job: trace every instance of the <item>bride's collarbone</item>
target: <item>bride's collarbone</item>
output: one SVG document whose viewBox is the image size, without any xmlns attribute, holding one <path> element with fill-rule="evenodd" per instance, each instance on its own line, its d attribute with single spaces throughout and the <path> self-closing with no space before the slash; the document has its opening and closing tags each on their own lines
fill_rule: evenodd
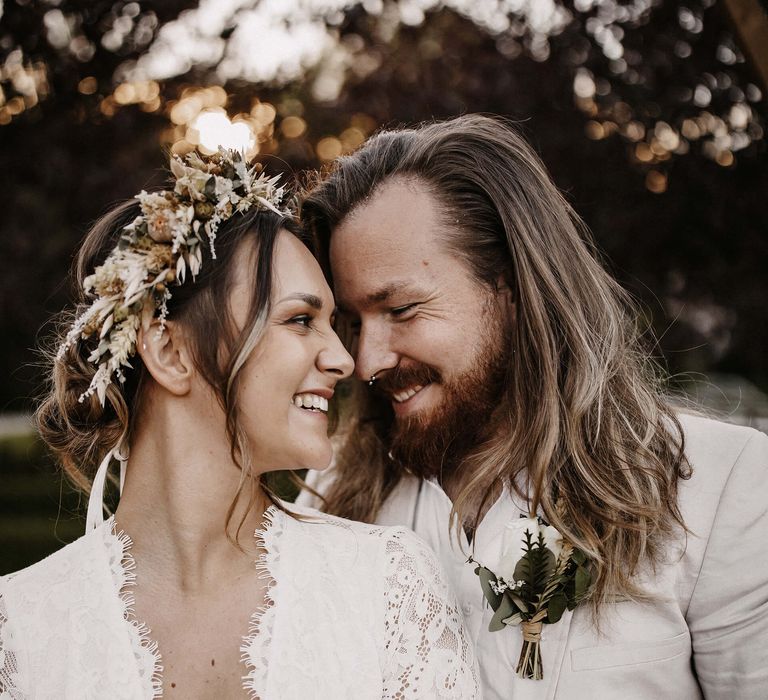
<svg viewBox="0 0 768 700">
<path fill-rule="evenodd" d="M 240 577 L 235 581 L 228 581 L 223 576 L 220 587 L 208 587 L 203 591 L 174 590 L 165 592 L 145 590 L 143 596 L 137 585 L 135 616 L 149 628 L 149 641 L 157 643 L 161 659 L 164 697 L 180 697 L 192 699 L 248 697 L 242 679 L 245 672 L 241 651 L 243 640 L 250 634 L 253 614 L 265 605 L 267 585 L 254 570 L 253 575 Z"/>
</svg>

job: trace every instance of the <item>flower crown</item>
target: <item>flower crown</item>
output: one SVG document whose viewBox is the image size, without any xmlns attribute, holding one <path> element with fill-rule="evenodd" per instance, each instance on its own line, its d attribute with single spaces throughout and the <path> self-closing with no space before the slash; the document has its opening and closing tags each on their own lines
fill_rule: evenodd
<svg viewBox="0 0 768 700">
<path fill-rule="evenodd" d="M 169 166 L 175 179 L 174 189 L 150 193 L 143 191 L 135 197 L 140 202 L 141 214 L 123 229 L 117 245 L 102 264 L 84 280 L 84 293 L 94 297 L 93 302 L 74 322 L 57 354 L 57 360 L 82 339 L 97 336 L 100 342 L 87 359 L 98 367 L 87 390 L 79 397 L 81 402 L 95 393 L 103 407 L 108 387 L 115 377 L 121 382 L 125 381 L 123 368 L 132 368 L 129 359 L 135 352 L 138 331 L 143 321 L 148 323 L 158 315 L 161 333 L 168 313 L 167 303 L 171 296 L 169 285 L 184 283 L 188 269 L 193 281 L 202 267 L 202 247 L 205 235 L 209 243 L 212 259 L 216 257 L 214 245 L 218 226 L 238 212 L 244 212 L 255 206 L 288 217 L 290 212 L 279 208 L 284 196 L 284 188 L 276 186 L 280 176 L 270 178 L 263 173 L 260 165 L 249 167 L 239 152 L 221 149 L 209 157 L 192 152 L 183 158 L 173 155 Z"/>
</svg>

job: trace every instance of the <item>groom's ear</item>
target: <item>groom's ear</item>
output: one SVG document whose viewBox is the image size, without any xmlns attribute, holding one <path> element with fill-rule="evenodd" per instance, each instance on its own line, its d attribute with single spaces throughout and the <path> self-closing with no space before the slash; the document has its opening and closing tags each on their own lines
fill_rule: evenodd
<svg viewBox="0 0 768 700">
<path fill-rule="evenodd" d="M 157 383 L 175 396 L 184 396 L 190 392 L 195 371 L 190 350 L 186 342 L 185 334 L 179 325 L 167 320 L 163 328 L 159 321 L 155 320 L 148 326 L 143 326 L 139 331 L 137 339 L 137 350 L 148 371 Z"/>
<path fill-rule="evenodd" d="M 503 276 L 500 276 L 497 281 L 497 292 L 501 311 L 507 314 L 510 321 L 514 322 L 516 318 L 516 304 L 511 287 Z"/>
</svg>

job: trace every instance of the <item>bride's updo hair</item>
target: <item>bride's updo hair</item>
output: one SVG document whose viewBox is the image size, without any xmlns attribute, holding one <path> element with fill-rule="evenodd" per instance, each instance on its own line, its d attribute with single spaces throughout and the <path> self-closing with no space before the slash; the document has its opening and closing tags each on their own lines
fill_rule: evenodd
<svg viewBox="0 0 768 700">
<path fill-rule="evenodd" d="M 241 469 L 241 484 L 230 510 L 230 517 L 250 475 L 247 444 L 239 427 L 238 380 L 241 368 L 263 334 L 270 309 L 275 242 L 281 229 L 287 229 L 310 247 L 307 239 L 293 219 L 254 206 L 246 213 L 237 213 L 219 225 L 216 240 L 216 259 L 212 259 L 208 245 L 202 245 L 203 260 L 201 269 L 194 281 L 189 274 L 184 284 L 168 286 L 171 296 L 167 303 L 169 321 L 182 326 L 188 334 L 196 368 L 213 389 L 225 413 L 233 458 Z M 93 301 L 84 291 L 84 281 L 107 257 L 117 244 L 124 228 L 140 214 L 139 202 L 132 200 L 116 207 L 96 222 L 85 237 L 75 259 L 71 275 L 75 291 L 75 307 L 57 317 L 46 358 L 48 375 L 45 395 L 36 412 L 36 421 L 41 437 L 59 460 L 65 473 L 77 487 L 88 493 L 97 467 L 108 452 L 118 446 L 130 444 L 133 424 L 141 403 L 147 372 L 138 352 L 130 358 L 132 369 L 125 370 L 125 382 L 113 381 L 108 386 L 103 406 L 95 392 L 85 396 L 98 367 L 88 359 L 99 342 L 98 335 L 72 343 L 58 359 L 57 353 L 74 321 Z M 247 319 L 243 328 L 237 328 L 229 304 L 237 257 L 246 254 L 253 260 L 253 282 Z M 241 244 L 250 242 L 253 248 Z"/>
</svg>

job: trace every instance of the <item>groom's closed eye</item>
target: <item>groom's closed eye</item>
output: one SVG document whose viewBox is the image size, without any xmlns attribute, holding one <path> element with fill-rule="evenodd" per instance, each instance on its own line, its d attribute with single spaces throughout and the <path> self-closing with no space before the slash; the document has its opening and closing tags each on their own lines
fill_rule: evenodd
<svg viewBox="0 0 768 700">
<path fill-rule="evenodd" d="M 393 308 L 389 311 L 390 315 L 394 317 L 399 320 L 406 320 L 410 316 L 410 312 L 415 311 L 419 304 L 415 302 Z"/>
</svg>

